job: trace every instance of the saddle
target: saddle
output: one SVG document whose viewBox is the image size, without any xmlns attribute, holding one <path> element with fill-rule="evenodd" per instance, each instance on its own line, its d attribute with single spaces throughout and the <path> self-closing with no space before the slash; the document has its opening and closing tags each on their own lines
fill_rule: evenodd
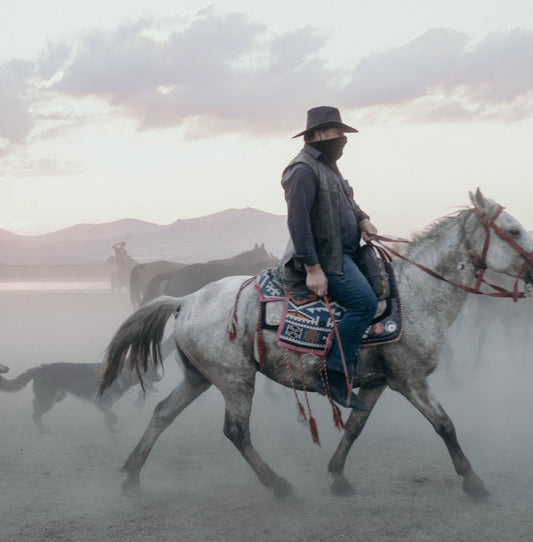
<svg viewBox="0 0 533 542">
<path fill-rule="evenodd" d="M 329 308 L 324 301 L 305 287 L 305 278 L 289 282 L 284 280 L 282 265 L 275 268 L 263 270 L 258 276 L 255 284 L 260 302 L 260 329 L 277 330 L 276 338 L 278 345 L 299 352 L 325 356 L 330 348 L 334 330 L 334 322 L 339 323 L 345 311 L 343 306 L 328 298 Z M 361 347 L 365 347 L 396 341 L 401 337 L 401 306 L 392 264 L 377 256 L 373 246 L 365 245 L 358 251 L 356 263 L 369 282 L 379 300 L 377 312 L 364 334 Z"/>
</svg>

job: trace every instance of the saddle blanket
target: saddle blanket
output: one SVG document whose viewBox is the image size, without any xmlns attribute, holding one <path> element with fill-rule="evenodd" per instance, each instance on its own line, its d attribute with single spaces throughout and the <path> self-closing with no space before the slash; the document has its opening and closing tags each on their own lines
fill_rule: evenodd
<svg viewBox="0 0 533 542">
<path fill-rule="evenodd" d="M 262 270 L 255 283 L 260 302 L 262 329 L 277 329 L 276 342 L 281 346 L 304 353 L 310 353 L 318 355 L 325 355 L 330 347 L 334 331 L 333 321 L 327 306 L 323 299 L 312 293 L 290 293 L 285 290 L 280 274 L 279 268 Z M 388 299 L 379 302 L 376 315 L 364 333 L 361 347 L 396 341 L 401 335 L 401 307 L 395 286 Z M 340 321 L 345 311 L 344 307 L 328 298 L 332 313 L 336 324 Z"/>
</svg>

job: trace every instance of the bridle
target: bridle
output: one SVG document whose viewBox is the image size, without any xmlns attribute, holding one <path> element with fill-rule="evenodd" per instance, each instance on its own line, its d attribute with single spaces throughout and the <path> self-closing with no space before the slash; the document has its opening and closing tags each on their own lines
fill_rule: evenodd
<svg viewBox="0 0 533 542">
<path fill-rule="evenodd" d="M 500 204 L 492 216 L 474 206 L 472 210 L 479 222 L 486 232 L 482 253 L 479 259 L 470 246 L 463 226 L 463 234 L 468 254 L 477 269 L 475 286 L 473 287 L 456 283 L 447 279 L 434 271 L 418 263 L 411 260 L 383 243 L 398 242 L 409 242 L 404 239 L 397 239 L 375 235 L 369 243 L 377 249 L 381 256 L 391 260 L 389 253 L 414 265 L 435 278 L 453 285 L 470 293 L 502 298 L 512 298 L 515 302 L 520 298 L 525 297 L 525 293 L 518 291 L 519 280 L 525 272 L 529 265 L 533 264 L 533 252 L 528 252 L 498 226 L 495 221 L 504 209 Z M 512 290 L 508 290 L 488 282 L 483 278 L 487 267 L 486 261 L 491 239 L 491 230 L 525 258 Z M 480 289 L 483 283 L 496 291 L 486 292 Z"/>
</svg>

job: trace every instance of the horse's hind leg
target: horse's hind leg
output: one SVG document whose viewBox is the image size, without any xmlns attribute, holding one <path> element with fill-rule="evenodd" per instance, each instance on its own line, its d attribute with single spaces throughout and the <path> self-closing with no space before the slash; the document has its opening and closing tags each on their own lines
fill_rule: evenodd
<svg viewBox="0 0 533 542">
<path fill-rule="evenodd" d="M 458 442 L 454 425 L 440 404 L 433 395 L 430 390 L 427 381 L 424 379 L 413 383 L 405 384 L 395 389 L 407 398 L 428 420 L 432 425 L 437 433 L 443 440 L 447 447 L 457 474 L 463 478 L 463 489 L 470 497 L 477 498 L 485 498 L 489 493 L 481 479 L 475 474 L 469 461 L 464 454 Z"/>
<path fill-rule="evenodd" d="M 139 473 L 156 441 L 159 436 L 185 408 L 201 394 L 209 388 L 211 384 L 196 370 L 189 367 L 185 369 L 183 380 L 171 394 L 156 406 L 150 422 L 141 439 L 121 469 L 129 475 L 122 485 L 123 491 L 135 493 L 139 491 Z"/>
<path fill-rule="evenodd" d="M 242 384 L 238 389 L 231 388 L 231 393 L 225 393 L 226 406 L 224 426 L 224 434 L 236 447 L 252 468 L 264 486 L 273 490 L 276 497 L 280 498 L 292 495 L 293 491 L 291 484 L 274 472 L 264 461 L 252 445 L 249 426 L 249 420 L 251 411 L 253 392 L 253 385 Z"/>
<path fill-rule="evenodd" d="M 361 433 L 372 410 L 386 386 L 382 386 L 370 389 L 361 388 L 357 396 L 369 407 L 369 411 L 360 411 L 352 410 L 350 415 L 346 422 L 346 430 L 335 452 L 330 460 L 328 470 L 334 479 L 329 489 L 337 496 L 349 496 L 354 493 L 354 489 L 344 475 L 344 468 L 347 456 L 354 442 Z"/>
</svg>

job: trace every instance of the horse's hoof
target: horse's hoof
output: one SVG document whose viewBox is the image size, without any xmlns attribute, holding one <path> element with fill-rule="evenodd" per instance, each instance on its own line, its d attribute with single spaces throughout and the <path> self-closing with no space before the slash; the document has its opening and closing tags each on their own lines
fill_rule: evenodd
<svg viewBox="0 0 533 542">
<path fill-rule="evenodd" d="M 121 484 L 122 491 L 127 495 L 131 497 L 137 497 L 141 496 L 141 492 L 139 479 L 134 477 L 129 477 Z"/>
<path fill-rule="evenodd" d="M 330 491 L 336 496 L 343 497 L 349 497 L 355 495 L 355 490 L 345 477 L 341 475 L 342 476 L 336 475 L 330 487 Z"/>
<path fill-rule="evenodd" d="M 282 478 L 279 478 L 273 486 L 274 496 L 279 499 L 283 499 L 295 496 L 294 490 L 291 484 Z"/>
<path fill-rule="evenodd" d="M 485 486 L 483 482 L 480 478 L 474 477 L 476 478 L 465 478 L 463 481 L 463 489 L 468 496 L 475 499 L 483 499 L 487 498 L 490 494 L 489 490 Z"/>
</svg>

